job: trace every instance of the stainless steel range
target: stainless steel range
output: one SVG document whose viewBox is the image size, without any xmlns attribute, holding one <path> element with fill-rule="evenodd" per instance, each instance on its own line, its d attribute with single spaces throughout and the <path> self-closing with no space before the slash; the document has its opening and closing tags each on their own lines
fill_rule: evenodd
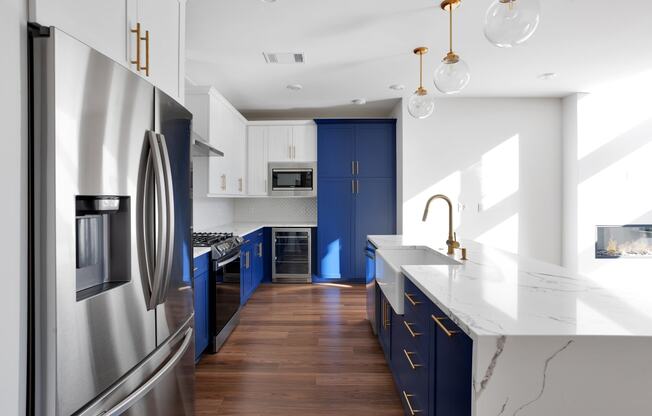
<svg viewBox="0 0 652 416">
<path fill-rule="evenodd" d="M 243 241 L 242 237 L 227 233 L 193 233 L 193 246 L 198 247 L 211 247 L 211 259 L 213 266 L 213 272 L 210 277 L 209 285 L 212 289 L 209 293 L 209 327 L 211 332 L 209 350 L 214 353 L 219 350 L 239 321 L 239 315 L 241 303 L 240 251 Z"/>
</svg>

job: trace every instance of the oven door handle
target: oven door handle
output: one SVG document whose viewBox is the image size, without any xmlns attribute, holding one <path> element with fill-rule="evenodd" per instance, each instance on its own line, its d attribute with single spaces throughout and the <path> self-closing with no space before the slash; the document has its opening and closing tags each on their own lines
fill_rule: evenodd
<svg viewBox="0 0 652 416">
<path fill-rule="evenodd" d="M 220 268 L 225 266 L 234 261 L 241 256 L 240 255 L 239 251 L 238 253 L 231 257 L 227 259 L 217 263 L 217 268 Z"/>
</svg>

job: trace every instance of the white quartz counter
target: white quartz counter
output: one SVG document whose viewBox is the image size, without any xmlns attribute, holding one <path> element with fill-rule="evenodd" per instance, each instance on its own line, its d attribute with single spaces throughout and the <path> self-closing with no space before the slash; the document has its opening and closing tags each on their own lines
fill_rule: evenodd
<svg viewBox="0 0 652 416">
<path fill-rule="evenodd" d="M 211 252 L 211 248 L 209 247 L 194 247 L 193 250 L 193 257 L 196 258 L 197 258 L 207 253 L 209 253 Z"/>
<path fill-rule="evenodd" d="M 425 266 L 402 266 L 402 272 L 473 339 L 473 416 L 516 415 L 520 416 L 649 415 L 652 408 L 652 397 L 648 393 L 652 372 L 652 300 L 642 303 L 640 290 L 635 287 L 615 292 L 588 278 L 576 275 L 561 267 L 512 254 L 470 241 L 462 241 L 462 245 L 468 248 L 468 260 L 459 265 Z M 379 248 L 425 246 L 444 252 L 442 238 L 434 242 L 402 236 L 370 236 L 369 240 Z"/>
<path fill-rule="evenodd" d="M 215 232 L 232 233 L 235 235 L 244 236 L 261 228 L 270 227 L 280 228 L 284 227 L 293 228 L 306 228 L 317 227 L 317 223 L 295 222 L 288 221 L 286 222 L 267 222 L 243 223 L 239 222 L 231 223 L 215 227 L 211 227 L 206 229 L 194 230 L 197 232 Z"/>
</svg>

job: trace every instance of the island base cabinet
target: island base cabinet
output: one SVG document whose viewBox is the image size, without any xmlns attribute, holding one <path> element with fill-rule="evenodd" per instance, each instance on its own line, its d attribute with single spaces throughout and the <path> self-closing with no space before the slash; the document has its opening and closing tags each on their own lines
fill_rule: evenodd
<svg viewBox="0 0 652 416">
<path fill-rule="evenodd" d="M 392 368 L 392 356 L 391 352 L 392 330 L 394 315 L 391 305 L 379 288 L 378 292 L 379 306 L 380 313 L 378 317 L 378 336 L 380 344 L 390 368 Z"/>
<path fill-rule="evenodd" d="M 432 304 L 431 325 L 431 338 L 433 366 L 431 413 L 437 416 L 472 416 L 472 351 L 473 345 L 472 340 L 443 313 L 436 306 Z"/>
</svg>

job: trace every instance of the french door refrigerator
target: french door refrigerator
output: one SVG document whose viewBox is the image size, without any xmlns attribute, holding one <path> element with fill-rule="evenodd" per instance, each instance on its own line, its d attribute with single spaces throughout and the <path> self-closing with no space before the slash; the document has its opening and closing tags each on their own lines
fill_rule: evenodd
<svg viewBox="0 0 652 416">
<path fill-rule="evenodd" d="M 193 415 L 194 396 L 193 305 L 191 223 L 191 114 L 177 102 L 135 74 L 58 29 L 33 26 L 30 32 L 31 115 L 30 240 L 30 280 L 28 408 L 34 415 Z"/>
</svg>

